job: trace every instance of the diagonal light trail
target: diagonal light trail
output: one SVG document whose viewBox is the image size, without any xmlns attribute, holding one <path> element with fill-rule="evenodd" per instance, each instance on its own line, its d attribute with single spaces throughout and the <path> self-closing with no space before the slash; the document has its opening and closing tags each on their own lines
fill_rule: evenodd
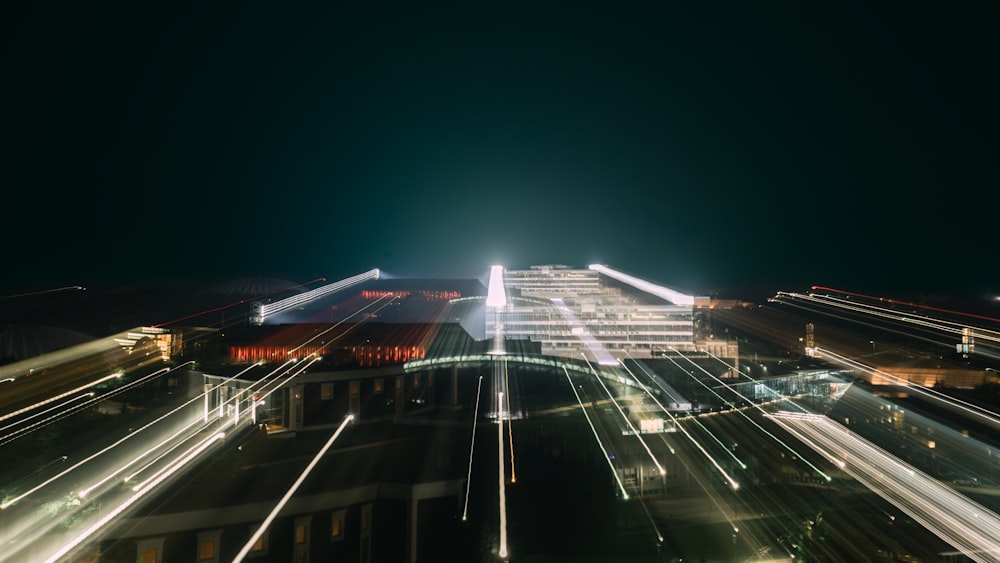
<svg viewBox="0 0 1000 563">
<path fill-rule="evenodd" d="M 567 369 L 563 367 L 564 374 L 578 402 L 580 409 L 593 433 L 604 458 L 608 465 L 619 487 L 623 499 L 629 499 L 629 495 L 622 482 L 618 474 L 617 470 L 611 462 L 609 453 L 601 441 L 596 429 L 587 412 L 584 404 L 578 393 L 574 384 L 569 374 Z"/>
<path fill-rule="evenodd" d="M 647 392 L 660 407 L 671 419 L 678 430 L 688 438 L 691 442 L 725 478 L 729 486 L 734 490 L 738 490 L 740 486 L 738 482 L 730 475 L 725 470 L 718 462 L 688 431 L 653 395 L 644 384 L 642 384 L 628 368 L 622 364 L 635 381 Z M 729 448 L 723 448 L 732 457 L 745 469 L 746 465 L 727 449 Z M 672 453 L 674 448 L 671 448 Z"/>
<path fill-rule="evenodd" d="M 666 471 L 656 458 L 638 430 L 634 426 L 619 404 L 603 381 L 600 375 L 594 369 L 584 355 L 584 358 L 598 382 L 607 394 L 630 430 L 637 438 L 659 471 L 660 475 L 665 475 Z"/>
<path fill-rule="evenodd" d="M 781 412 L 769 416 L 783 421 L 798 434 L 808 438 L 807 443 L 821 445 L 816 450 L 874 492 L 913 518 L 944 541 L 955 547 L 972 560 L 983 562 L 1000 562 L 1000 516 L 990 510 L 960 494 L 822 415 Z"/>
<path fill-rule="evenodd" d="M 935 390 L 899 377 L 829 350 L 817 347 L 815 352 L 847 367 L 860 370 L 870 375 L 877 376 L 910 389 L 929 398 L 942 402 L 952 407 L 987 421 L 994 428 L 1000 428 L 1000 415 L 994 412 L 979 406 L 950 396 Z"/>
<path fill-rule="evenodd" d="M 134 504 L 140 500 L 150 491 L 193 460 L 219 440 L 226 435 L 222 432 L 218 432 L 201 443 L 197 448 L 193 450 L 183 459 L 172 465 L 170 471 L 160 475 L 157 480 L 148 487 L 136 493 L 107 513 L 96 522 L 71 540 L 45 560 L 45 563 L 55 563 L 62 560 L 65 555 L 92 536 Z"/>
<path fill-rule="evenodd" d="M 712 393 L 737 413 L 743 417 L 755 427 L 794 455 L 827 481 L 832 481 L 831 477 L 820 469 L 814 464 L 803 457 L 793 448 L 769 431 L 763 427 L 731 402 L 720 395 L 713 389 L 696 377 L 679 366 L 672 358 L 667 358 L 675 365 L 690 376 L 694 380 Z M 673 348 L 670 349 L 676 353 L 709 376 L 728 388 L 732 390 L 730 386 L 721 381 L 681 352 Z M 738 395 L 765 415 L 768 414 L 763 408 L 755 404 L 737 391 L 732 391 Z"/>
<path fill-rule="evenodd" d="M 264 520 L 233 560 L 234 563 L 238 563 L 244 559 L 257 541 L 263 534 L 271 523 L 301 485 L 309 474 L 337 439 L 347 425 L 354 419 L 354 415 L 348 415 L 333 434 L 322 447 Z"/>
</svg>

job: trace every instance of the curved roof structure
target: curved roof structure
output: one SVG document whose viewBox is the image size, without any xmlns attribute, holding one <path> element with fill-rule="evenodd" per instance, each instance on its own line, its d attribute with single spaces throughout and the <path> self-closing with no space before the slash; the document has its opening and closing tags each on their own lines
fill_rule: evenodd
<svg viewBox="0 0 1000 563">
<path fill-rule="evenodd" d="M 0 363 L 22 360 L 90 341 L 95 338 L 74 330 L 43 326 L 21 326 L 9 324 L 0 329 Z"/>
</svg>

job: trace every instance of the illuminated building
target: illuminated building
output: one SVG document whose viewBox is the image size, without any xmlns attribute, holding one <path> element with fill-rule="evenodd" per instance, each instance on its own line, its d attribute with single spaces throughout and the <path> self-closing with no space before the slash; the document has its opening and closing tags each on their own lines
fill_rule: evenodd
<svg viewBox="0 0 1000 563">
<path fill-rule="evenodd" d="M 674 349 L 688 351 L 694 350 L 693 298 L 601 266 L 592 266 L 588 269 L 576 269 L 561 265 L 543 265 L 524 270 L 503 270 L 503 286 L 507 296 L 503 305 L 491 307 L 487 302 L 486 331 L 488 338 L 499 335 L 508 340 L 525 339 L 540 343 L 542 354 L 577 358 L 583 353 L 592 353 L 596 347 L 606 349 L 611 356 L 621 360 L 626 354 L 636 357 L 651 357 L 657 353 Z"/>
</svg>

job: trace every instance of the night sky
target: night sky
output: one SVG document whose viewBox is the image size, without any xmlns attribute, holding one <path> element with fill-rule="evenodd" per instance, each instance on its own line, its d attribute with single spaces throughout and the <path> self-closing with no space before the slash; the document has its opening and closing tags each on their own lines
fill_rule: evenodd
<svg viewBox="0 0 1000 563">
<path fill-rule="evenodd" d="M 997 3 L 707 2 L 468 2 L 166 3 L 126 2 L 24 2 L 0 16 L 3 49 L 2 286 L 37 286 L 139 280 L 268 276 L 298 281 L 342 278 L 376 267 L 401 276 L 481 276 L 493 262 L 517 268 L 546 262 L 583 266 L 598 261 L 656 282 L 701 294 L 751 287 L 798 291 L 814 285 L 883 292 L 1000 291 L 997 273 L 1000 30 Z"/>
</svg>

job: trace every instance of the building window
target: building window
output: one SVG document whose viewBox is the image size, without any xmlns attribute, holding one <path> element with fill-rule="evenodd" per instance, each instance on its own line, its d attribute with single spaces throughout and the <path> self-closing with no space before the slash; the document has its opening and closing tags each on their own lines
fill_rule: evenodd
<svg viewBox="0 0 1000 563">
<path fill-rule="evenodd" d="M 309 557 L 309 552 L 311 516 L 295 518 L 294 525 L 293 544 L 293 561 L 308 561 Z"/>
<path fill-rule="evenodd" d="M 420 374 L 414 374 L 413 377 L 413 387 L 415 388 L 419 388 L 421 384 L 421 379 Z"/>
<path fill-rule="evenodd" d="M 265 530 L 258 539 L 254 542 L 248 555 L 250 557 L 266 557 L 268 552 L 268 541 L 269 531 Z M 250 535 L 256 534 L 257 528 L 254 526 L 250 528 Z"/>
<path fill-rule="evenodd" d="M 211 560 L 215 558 L 215 544 L 214 540 L 203 540 L 199 542 L 199 560 Z"/>
<path fill-rule="evenodd" d="M 220 544 L 221 534 L 221 530 L 214 530 L 212 531 L 199 532 L 197 536 L 197 556 L 196 560 L 201 562 L 216 563 L 220 560 L 218 550 Z"/>
<path fill-rule="evenodd" d="M 333 399 L 333 394 L 334 390 L 333 383 L 323 383 L 321 386 L 321 400 L 329 400 Z"/>
<path fill-rule="evenodd" d="M 350 393 L 353 395 L 358 395 L 360 392 L 360 382 L 356 381 L 352 381 L 351 383 L 350 381 Z"/>
<path fill-rule="evenodd" d="M 361 514 L 361 530 L 368 530 L 371 525 L 371 519 L 372 505 L 370 504 L 362 507 Z"/>
<path fill-rule="evenodd" d="M 295 544 L 301 544 L 305 543 L 306 539 L 306 529 L 304 524 L 301 523 L 296 525 L 295 530 Z"/>
<path fill-rule="evenodd" d="M 331 537 L 331 541 L 335 541 L 343 539 L 344 535 L 345 510 L 341 510 L 331 514 L 331 526 L 330 530 Z"/>
<path fill-rule="evenodd" d="M 137 556 L 136 560 L 140 563 L 162 563 L 162 554 L 164 539 L 163 537 L 140 540 L 136 544 Z"/>
<path fill-rule="evenodd" d="M 383 393 L 383 378 L 379 378 L 374 380 L 374 393 L 379 394 Z"/>
</svg>

